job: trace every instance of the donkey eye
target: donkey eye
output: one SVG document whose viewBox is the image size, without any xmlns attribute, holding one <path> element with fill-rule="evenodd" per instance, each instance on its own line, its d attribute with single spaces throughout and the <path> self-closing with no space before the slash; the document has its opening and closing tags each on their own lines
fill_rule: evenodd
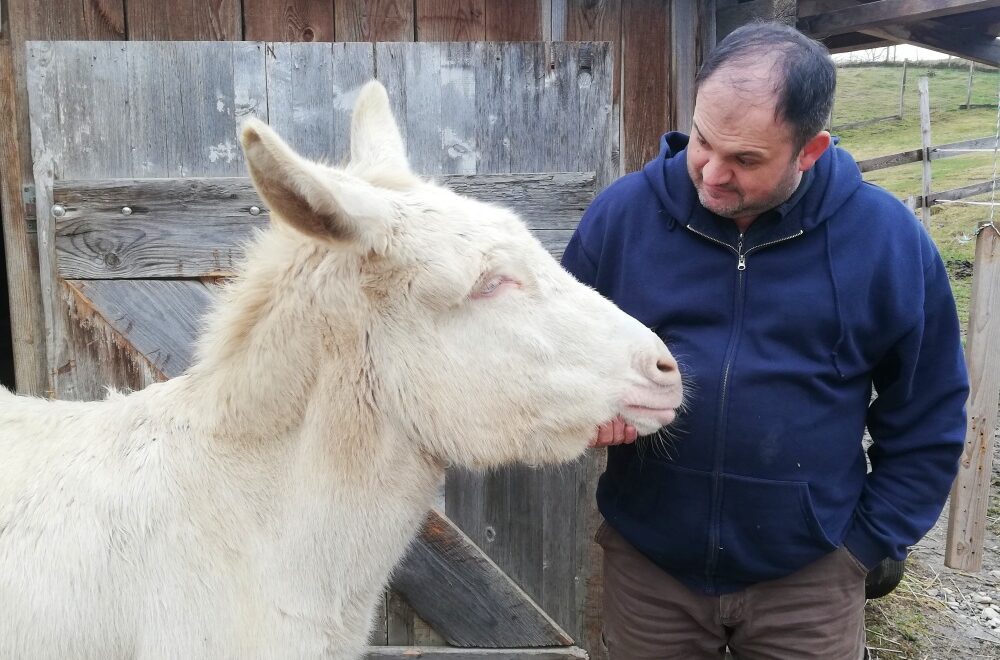
<svg viewBox="0 0 1000 660">
<path fill-rule="evenodd" d="M 500 276 L 493 276 L 484 282 L 480 287 L 477 292 L 480 295 L 487 296 L 492 294 L 502 285 L 504 278 Z"/>
<path fill-rule="evenodd" d="M 501 290 L 507 287 L 507 285 L 520 286 L 518 282 L 508 277 L 501 275 L 491 275 L 480 280 L 476 287 L 471 294 L 471 298 L 476 299 L 494 296 Z"/>
</svg>

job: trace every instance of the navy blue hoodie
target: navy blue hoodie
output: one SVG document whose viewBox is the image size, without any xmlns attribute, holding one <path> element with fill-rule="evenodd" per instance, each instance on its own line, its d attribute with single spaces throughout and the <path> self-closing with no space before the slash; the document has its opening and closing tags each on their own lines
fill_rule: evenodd
<svg viewBox="0 0 1000 660">
<path fill-rule="evenodd" d="M 945 502 L 964 443 L 968 383 L 955 308 L 944 265 L 931 239 L 910 211 L 884 190 L 863 182 L 852 156 L 834 145 L 823 154 L 787 203 L 759 217 L 741 238 L 735 224 L 702 208 L 686 169 L 686 135 L 672 132 L 663 137 L 661 154 L 641 171 L 622 177 L 599 195 L 586 212 L 562 259 L 568 270 L 660 335 L 679 362 L 686 387 L 686 409 L 674 424 L 670 456 L 647 440 L 611 448 L 596 496 L 605 520 L 645 555 L 687 585 L 708 594 L 725 593 L 790 574 L 844 544 L 868 568 L 888 556 L 898 558 L 934 524 Z M 861 442 L 866 424 L 874 440 L 869 475 Z"/>
</svg>

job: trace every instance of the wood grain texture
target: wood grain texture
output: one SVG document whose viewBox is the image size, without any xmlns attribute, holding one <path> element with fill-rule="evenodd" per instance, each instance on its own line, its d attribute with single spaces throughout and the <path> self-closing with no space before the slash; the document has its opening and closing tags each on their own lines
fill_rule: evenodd
<svg viewBox="0 0 1000 660">
<path fill-rule="evenodd" d="M 489 41 L 540 41 L 544 39 L 543 34 L 544 25 L 543 14 L 548 7 L 546 0 L 509 0 L 505 2 L 486 2 L 484 7 L 485 11 L 485 39 Z"/>
<path fill-rule="evenodd" d="M 21 146 L 17 133 L 20 109 L 16 104 L 16 81 L 9 23 L 4 23 L 0 37 L 0 216 L 3 222 L 3 234 L 10 320 L 11 343 L 16 389 L 21 394 L 42 395 L 47 387 L 46 359 L 41 291 L 38 274 L 37 233 L 29 230 L 27 214 L 22 194 L 24 182 L 21 166 Z"/>
<path fill-rule="evenodd" d="M 128 0 L 126 8 L 129 41 L 149 40 L 178 41 L 186 40 L 227 41 L 242 39 L 242 17 L 240 0 L 215 0 L 208 2 L 201 0 L 173 0 L 166 2 L 159 0 Z"/>
<path fill-rule="evenodd" d="M 451 645 L 494 648 L 550 646 L 569 646 L 573 641 L 500 568 L 481 552 L 461 530 L 445 517 L 432 511 L 423 525 L 420 538 L 394 572 L 391 583 Z M 449 585 L 446 591 L 434 585 Z"/>
<path fill-rule="evenodd" d="M 243 38 L 248 41 L 308 42 L 329 42 L 335 40 L 335 25 L 334 0 L 242 0 L 242 12 L 244 31 Z"/>
<path fill-rule="evenodd" d="M 1000 230 L 995 226 L 982 229 L 977 237 L 971 296 L 970 314 L 965 353 L 970 376 L 971 392 L 967 408 L 968 420 L 965 449 L 960 460 L 960 469 L 951 492 L 945 560 L 946 566 L 972 572 L 981 571 L 990 495 L 993 453 L 1000 401 L 1000 350 L 995 339 L 1000 335 Z"/>
<path fill-rule="evenodd" d="M 621 110 L 622 114 L 622 137 L 621 146 L 623 167 L 626 172 L 636 171 L 658 153 L 659 137 L 671 126 L 674 109 L 671 105 L 672 74 L 668 58 L 671 53 L 669 4 L 651 3 L 638 0 L 626 0 L 623 5 L 623 31 L 622 60 L 623 72 Z"/>
<path fill-rule="evenodd" d="M 336 28 L 336 41 L 365 41 L 370 42 L 393 41 L 415 41 L 415 8 L 412 0 L 335 0 Z"/>
<path fill-rule="evenodd" d="M 346 160 L 349 154 L 349 136 L 351 112 L 359 90 L 375 73 L 372 45 L 364 43 L 276 43 L 267 45 L 266 61 L 268 106 L 271 126 L 295 149 L 306 158 L 323 159 L 334 163 Z"/>
<path fill-rule="evenodd" d="M 696 2 L 670 1 L 669 40 L 670 55 L 669 59 L 670 73 L 669 79 L 661 82 L 669 97 L 669 107 L 672 112 L 664 129 L 681 131 L 690 135 L 695 99 L 695 78 L 698 68 L 700 55 L 699 48 L 699 38 L 702 31 L 700 21 L 708 18 L 701 8 L 702 2 Z M 714 13 L 711 19 L 714 25 Z"/>
<path fill-rule="evenodd" d="M 415 0 L 415 21 L 417 41 L 459 42 L 480 41 L 486 39 L 486 13 L 485 8 L 486 0 Z"/>
<path fill-rule="evenodd" d="M 565 41 L 606 41 L 612 44 L 612 58 L 615 65 L 613 88 L 613 103 L 619 103 L 621 86 L 622 51 L 622 0 L 566 0 L 563 4 L 565 8 Z"/>
<path fill-rule="evenodd" d="M 207 286 L 195 280 L 68 280 L 67 284 L 76 292 L 78 307 L 87 306 L 91 324 L 103 323 L 115 334 L 112 342 L 134 361 L 144 360 L 150 373 L 159 381 L 181 375 L 193 361 L 194 339 L 198 333 L 202 318 L 213 302 L 214 295 Z"/>
<path fill-rule="evenodd" d="M 270 215 L 248 178 L 209 178 L 56 181 L 53 199 L 66 211 L 56 222 L 55 241 L 60 276 L 69 278 L 114 279 L 161 277 L 218 277 L 232 274 L 253 229 L 266 227 Z M 547 173 L 531 175 L 478 175 L 442 177 L 442 183 L 460 193 L 505 206 L 519 213 L 547 249 L 559 255 L 596 190 L 593 173 Z M 257 216 L 250 212 L 255 205 L 261 212 Z"/>
</svg>

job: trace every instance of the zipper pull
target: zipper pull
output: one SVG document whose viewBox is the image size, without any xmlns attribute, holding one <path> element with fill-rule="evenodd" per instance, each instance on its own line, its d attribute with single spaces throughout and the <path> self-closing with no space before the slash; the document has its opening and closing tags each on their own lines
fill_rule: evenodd
<svg viewBox="0 0 1000 660">
<path fill-rule="evenodd" d="M 743 252 L 743 233 L 740 233 L 739 237 L 738 248 L 738 270 L 743 271 L 746 269 L 745 256 Z"/>
</svg>

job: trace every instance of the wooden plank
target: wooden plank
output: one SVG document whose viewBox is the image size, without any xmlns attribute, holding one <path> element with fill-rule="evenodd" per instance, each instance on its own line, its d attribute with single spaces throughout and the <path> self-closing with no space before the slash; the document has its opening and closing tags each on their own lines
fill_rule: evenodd
<svg viewBox="0 0 1000 660">
<path fill-rule="evenodd" d="M 930 193 L 926 195 L 929 205 L 933 205 L 942 201 L 951 201 L 963 199 L 991 191 L 1000 181 L 990 180 L 944 191 Z"/>
<path fill-rule="evenodd" d="M 911 150 L 857 161 L 857 165 L 862 173 L 884 169 L 914 162 L 922 161 L 924 156 L 924 149 L 915 149 Z"/>
<path fill-rule="evenodd" d="M 932 179 L 932 173 L 930 161 L 931 135 L 929 87 L 927 76 L 921 76 L 918 82 L 920 109 L 922 152 L 922 205 L 921 220 L 926 229 L 930 230 L 930 202 L 928 197 L 931 191 Z"/>
<path fill-rule="evenodd" d="M 367 660 L 386 660 L 395 659 L 418 660 L 456 660 L 460 659 L 507 660 L 585 660 L 588 656 L 583 650 L 576 647 L 545 649 L 476 649 L 454 648 L 425 648 L 409 646 L 370 648 L 365 656 Z"/>
<path fill-rule="evenodd" d="M 1000 348 L 995 339 L 1000 335 L 1000 231 L 993 225 L 981 229 L 977 238 L 972 287 L 969 323 L 966 342 L 966 359 L 970 374 L 971 392 L 967 408 L 968 424 L 965 449 L 961 458 L 959 472 L 951 491 L 945 563 L 950 567 L 973 572 L 981 571 L 991 484 L 993 449 L 1000 402 Z"/>
<path fill-rule="evenodd" d="M 71 281 L 59 280 L 56 287 L 66 319 L 64 338 L 70 348 L 71 362 L 65 367 L 78 377 L 73 390 L 74 398 L 82 400 L 101 400 L 107 397 L 106 387 L 112 387 L 122 390 L 139 390 L 164 379 L 146 358 L 134 350 L 81 293 Z"/>
<path fill-rule="evenodd" d="M 969 153 L 961 151 L 974 149 L 981 150 L 988 150 L 992 151 L 997 148 L 997 138 L 993 135 L 977 138 L 933 146 L 930 151 L 931 160 L 936 160 L 958 156 L 966 155 Z"/>
<path fill-rule="evenodd" d="M 177 41 L 188 40 L 217 41 L 242 39 L 242 21 L 240 0 L 214 0 L 208 3 L 197 0 L 174 0 L 170 2 L 159 0 L 128 0 L 126 10 L 127 15 L 128 37 L 131 41 L 150 40 Z"/>
<path fill-rule="evenodd" d="M 349 154 L 350 117 L 358 90 L 375 75 L 373 47 L 366 43 L 277 43 L 268 45 L 266 58 L 269 122 L 295 150 L 307 158 L 328 160 L 333 163 L 346 159 Z"/>
<path fill-rule="evenodd" d="M 671 13 L 669 22 L 670 32 L 670 79 L 663 84 L 669 84 L 672 114 L 667 124 L 660 129 L 661 134 L 668 129 L 677 130 L 690 134 L 695 100 L 695 77 L 698 69 L 699 49 L 698 39 L 700 29 L 698 21 L 706 16 L 700 9 L 701 3 L 673 2 L 669 3 Z"/>
<path fill-rule="evenodd" d="M 14 378 L 17 391 L 23 394 L 42 395 L 47 387 L 46 363 L 42 301 L 38 271 L 37 234 L 29 229 L 25 205 L 22 195 L 24 182 L 21 166 L 22 148 L 28 150 L 31 145 L 18 139 L 17 128 L 21 125 L 15 92 L 17 82 L 14 70 L 14 60 L 9 21 L 4 13 L 0 18 L 0 214 L 2 218 L 12 352 L 14 364 Z"/>
<path fill-rule="evenodd" d="M 487 0 L 415 0 L 416 17 L 415 21 L 417 41 L 481 41 L 486 38 L 485 5 Z"/>
<path fill-rule="evenodd" d="M 615 65 L 613 87 L 613 103 L 618 104 L 620 99 L 622 58 L 621 48 L 622 40 L 622 0 L 566 0 L 565 5 L 566 16 L 565 21 L 565 41 L 591 41 L 595 42 L 606 41 L 611 43 L 613 48 L 612 59 Z"/>
<path fill-rule="evenodd" d="M 393 41 L 413 41 L 415 37 L 414 16 L 414 6 L 412 1 L 398 0 L 336 0 L 335 5 L 336 41 L 366 41 L 370 42 Z"/>
<path fill-rule="evenodd" d="M 85 180 L 55 182 L 54 199 L 66 212 L 56 221 L 55 240 L 60 274 L 64 277 L 88 279 L 158 277 L 217 277 L 231 274 L 253 227 L 265 227 L 270 215 L 248 178 L 223 178 Z M 441 182 L 462 194 L 509 207 L 520 214 L 548 249 L 559 255 L 594 193 L 596 180 L 593 173 L 545 173 L 541 174 L 445 176 Z M 261 210 L 256 216 L 250 212 L 253 206 Z M 130 214 L 124 216 L 122 209 L 128 207 Z"/>
<path fill-rule="evenodd" d="M 89 308 L 93 321 L 104 323 L 115 335 L 112 341 L 119 346 L 127 345 L 130 359 L 143 359 L 159 381 L 181 375 L 192 362 L 195 347 L 192 339 L 197 333 L 202 318 L 214 299 L 214 294 L 198 280 L 67 280 L 79 298 L 78 303 Z"/>
<path fill-rule="evenodd" d="M 657 154 L 659 146 L 659 138 L 671 124 L 674 110 L 671 106 L 670 91 L 673 87 L 673 76 L 668 59 L 671 52 L 669 7 L 660 3 L 628 2 L 623 4 L 622 105 L 622 161 L 625 172 L 636 171 Z"/>
<path fill-rule="evenodd" d="M 451 645 L 496 648 L 512 647 L 567 646 L 572 645 L 572 639 L 540 608 L 452 522 L 435 511 L 431 511 L 423 526 L 419 539 L 393 573 L 392 584 Z"/>
<path fill-rule="evenodd" d="M 1000 0 L 878 0 L 868 3 L 860 4 L 799 19 L 797 26 L 799 30 L 814 38 L 822 38 L 833 35 L 859 31 L 902 23 L 914 23 L 951 15 L 1000 7 Z"/>
<path fill-rule="evenodd" d="M 61 294 L 55 260 L 54 218 L 52 214 L 52 181 L 57 178 L 90 176 L 95 171 L 107 172 L 112 176 L 130 176 L 131 156 L 127 138 L 121 129 L 120 112 L 109 112 L 108 108 L 127 108 L 125 45 L 118 42 L 28 42 L 28 77 L 36 199 L 40 215 L 38 225 L 40 278 L 45 309 L 47 358 L 50 394 L 69 399 L 89 398 L 85 389 L 98 365 L 88 361 L 87 355 L 77 355 L 69 341 L 66 297 Z M 61 111 L 72 106 L 72 114 Z"/>
<path fill-rule="evenodd" d="M 696 69 L 700 68 L 710 52 L 715 48 L 717 41 L 716 8 L 718 0 L 704 0 L 698 3 L 698 9 L 697 54 Z"/>
<path fill-rule="evenodd" d="M 279 2 L 271 0 L 242 0 L 244 34 L 243 39 L 250 41 L 308 42 L 329 42 L 335 40 L 334 0 L 283 0 Z"/>
<path fill-rule="evenodd" d="M 510 0 L 506 2 L 491 2 L 485 3 L 485 39 L 491 41 L 540 41 L 544 39 L 543 32 L 544 25 L 543 14 L 548 4 L 545 0 Z"/>
</svg>

